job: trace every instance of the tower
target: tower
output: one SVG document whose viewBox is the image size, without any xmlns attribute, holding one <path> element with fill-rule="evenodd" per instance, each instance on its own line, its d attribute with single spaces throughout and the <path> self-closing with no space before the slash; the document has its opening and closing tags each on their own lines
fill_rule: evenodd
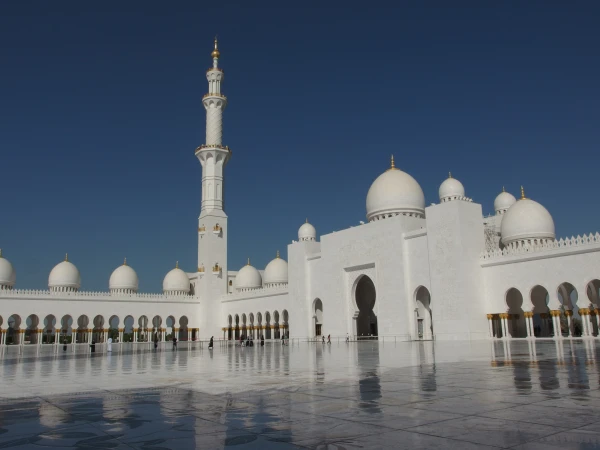
<svg viewBox="0 0 600 450">
<path fill-rule="evenodd" d="M 212 317 L 219 312 L 219 297 L 227 292 L 227 216 L 224 210 L 223 185 L 224 181 L 224 168 L 232 152 L 222 144 L 222 116 L 228 100 L 221 92 L 221 86 L 225 73 L 218 66 L 220 54 L 216 37 L 212 56 L 213 66 L 207 70 L 208 92 L 203 98 L 203 104 L 206 110 L 206 143 L 196 149 L 195 153 L 202 167 L 201 209 L 198 226 L 198 279 L 196 285 L 196 294 L 201 297 L 202 309 L 202 321 L 205 326 L 200 331 L 201 335 L 216 334 L 217 329 L 206 329 L 211 326 L 216 327 L 218 323 L 218 317 Z"/>
</svg>

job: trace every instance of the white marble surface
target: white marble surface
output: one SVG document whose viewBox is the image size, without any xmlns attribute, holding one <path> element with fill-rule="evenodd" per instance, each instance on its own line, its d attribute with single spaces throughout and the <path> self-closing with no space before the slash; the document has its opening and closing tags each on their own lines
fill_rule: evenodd
<svg viewBox="0 0 600 450">
<path fill-rule="evenodd" d="M 101 352 L 91 355 L 83 351 L 53 354 L 50 348 L 25 348 L 21 355 L 16 347 L 9 347 L 1 354 L 0 417 L 0 447 L 35 448 L 40 446 L 110 448 L 328 448 L 485 449 L 489 448 L 582 449 L 600 448 L 599 349 L 593 340 L 536 341 L 534 342 L 378 343 L 300 344 L 287 347 L 272 343 L 262 348 L 218 347 L 210 353 L 206 348 L 181 346 L 175 353 L 169 345 L 157 352 L 141 345 L 133 352 L 131 345 L 107 355 Z"/>
</svg>

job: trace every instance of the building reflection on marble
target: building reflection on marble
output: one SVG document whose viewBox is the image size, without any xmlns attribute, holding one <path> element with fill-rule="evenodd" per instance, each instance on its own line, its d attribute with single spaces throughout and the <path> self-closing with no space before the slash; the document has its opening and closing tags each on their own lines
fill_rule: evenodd
<svg viewBox="0 0 600 450">
<path fill-rule="evenodd" d="M 173 352 L 168 346 L 158 351 L 134 351 L 134 347 L 118 349 L 112 354 L 85 354 L 31 355 L 6 352 L 2 355 L 0 397 L 0 448 L 52 445 L 61 447 L 148 448 L 291 448 L 336 445 L 340 448 L 492 448 L 496 447 L 539 448 L 600 448 L 600 425 L 598 349 L 594 340 L 533 341 L 480 341 L 450 342 L 302 344 L 288 347 L 274 344 L 250 348 L 226 346 L 212 350 L 191 346 Z"/>
</svg>

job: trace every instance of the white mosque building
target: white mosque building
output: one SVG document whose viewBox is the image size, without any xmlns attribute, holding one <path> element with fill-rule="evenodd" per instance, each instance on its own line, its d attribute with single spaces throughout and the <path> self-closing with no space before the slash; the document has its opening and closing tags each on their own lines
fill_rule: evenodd
<svg viewBox="0 0 600 450">
<path fill-rule="evenodd" d="M 85 292 L 78 268 L 66 258 L 50 271 L 47 291 L 16 289 L 16 271 L 8 260 L 0 256 L 0 344 L 40 345 L 65 339 L 80 343 L 105 341 L 109 334 L 120 340 L 145 341 L 156 333 L 163 340 L 175 335 L 181 341 L 211 338 L 234 339 L 242 335 L 274 339 L 286 336 L 303 339 L 326 335 L 356 338 L 371 336 L 393 336 L 399 340 L 463 340 L 532 338 L 598 337 L 600 274 L 600 233 L 557 240 L 552 215 L 539 203 L 526 197 L 522 187 L 519 200 L 504 190 L 494 200 L 496 215 L 484 218 L 481 205 L 466 197 L 463 185 L 451 176 L 439 186 L 439 203 L 426 207 L 423 191 L 414 177 L 395 167 L 393 157 L 389 168 L 376 178 L 366 196 L 366 223 L 319 237 L 314 227 L 308 221 L 300 226 L 297 237 L 287 248 L 288 262 L 277 255 L 262 271 L 249 264 L 236 271 L 228 270 L 228 217 L 223 208 L 224 169 L 233 152 L 222 141 L 222 116 L 228 100 L 221 92 L 224 72 L 218 65 L 220 55 L 215 39 L 212 68 L 207 71 L 209 90 L 202 100 L 207 113 L 206 142 L 194 151 L 202 167 L 202 203 L 198 226 L 198 264 L 195 272 L 187 273 L 177 267 L 165 275 L 162 294 L 138 294 L 138 275 L 126 262 L 110 275 L 108 292 Z"/>
</svg>

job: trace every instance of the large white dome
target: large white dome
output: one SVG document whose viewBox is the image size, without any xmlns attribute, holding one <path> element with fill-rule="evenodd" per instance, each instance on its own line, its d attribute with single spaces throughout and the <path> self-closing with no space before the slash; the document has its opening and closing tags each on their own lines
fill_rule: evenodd
<svg viewBox="0 0 600 450">
<path fill-rule="evenodd" d="M 444 202 L 461 198 L 465 197 L 465 191 L 464 187 L 460 181 L 454 178 L 449 173 L 449 177 L 440 185 L 439 192 L 440 201 Z"/>
<path fill-rule="evenodd" d="M 316 230 L 314 226 L 308 222 L 308 219 L 306 219 L 306 222 L 299 228 L 298 233 L 298 237 L 299 241 L 308 241 L 306 240 L 315 241 L 316 239 Z"/>
<path fill-rule="evenodd" d="M 505 246 L 514 242 L 530 240 L 555 240 L 555 227 L 552 217 L 545 207 L 535 201 L 525 198 L 522 192 L 522 198 L 511 206 L 506 212 L 502 220 L 501 229 L 502 242 Z"/>
<path fill-rule="evenodd" d="M 395 168 L 393 158 L 392 163 L 390 168 L 376 179 L 371 186 L 368 192 L 366 201 L 367 217 L 369 221 L 400 214 L 409 215 L 420 217 L 424 217 L 425 203 L 424 194 L 418 182 L 410 175 L 400 170 Z"/>
<path fill-rule="evenodd" d="M 75 265 L 68 261 L 68 256 L 66 256 L 65 260 L 55 266 L 50 273 L 48 283 L 50 290 L 57 291 L 77 291 L 81 286 L 81 279 L 79 271 Z"/>
<path fill-rule="evenodd" d="M 516 203 L 516 199 L 511 193 L 506 192 L 503 187 L 503 191 L 495 198 L 494 203 L 494 208 L 497 214 L 505 213 L 512 205 Z"/>
<path fill-rule="evenodd" d="M 236 289 L 251 289 L 258 288 L 262 287 L 262 278 L 260 272 L 256 268 L 251 265 L 249 259 L 247 265 L 239 270 L 236 276 Z"/>
<path fill-rule="evenodd" d="M 2 257 L 2 253 L 0 249 L 0 289 L 12 288 L 15 284 L 16 280 L 16 273 L 11 263 L 6 259 Z"/>
<path fill-rule="evenodd" d="M 127 265 L 126 260 L 123 264 L 114 270 L 109 279 L 109 290 L 119 292 L 137 292 L 139 284 L 139 280 L 137 274 L 134 269 Z"/>
<path fill-rule="evenodd" d="M 176 267 L 167 273 L 163 281 L 163 293 L 182 294 L 189 294 L 190 290 L 190 281 L 188 275 L 182 270 L 178 268 L 178 264 L 176 264 Z"/>
<path fill-rule="evenodd" d="M 265 269 L 264 274 L 264 281 L 265 285 L 283 283 L 288 283 L 288 263 L 283 259 L 279 255 L 278 251 L 276 258 L 269 262 Z"/>
</svg>

